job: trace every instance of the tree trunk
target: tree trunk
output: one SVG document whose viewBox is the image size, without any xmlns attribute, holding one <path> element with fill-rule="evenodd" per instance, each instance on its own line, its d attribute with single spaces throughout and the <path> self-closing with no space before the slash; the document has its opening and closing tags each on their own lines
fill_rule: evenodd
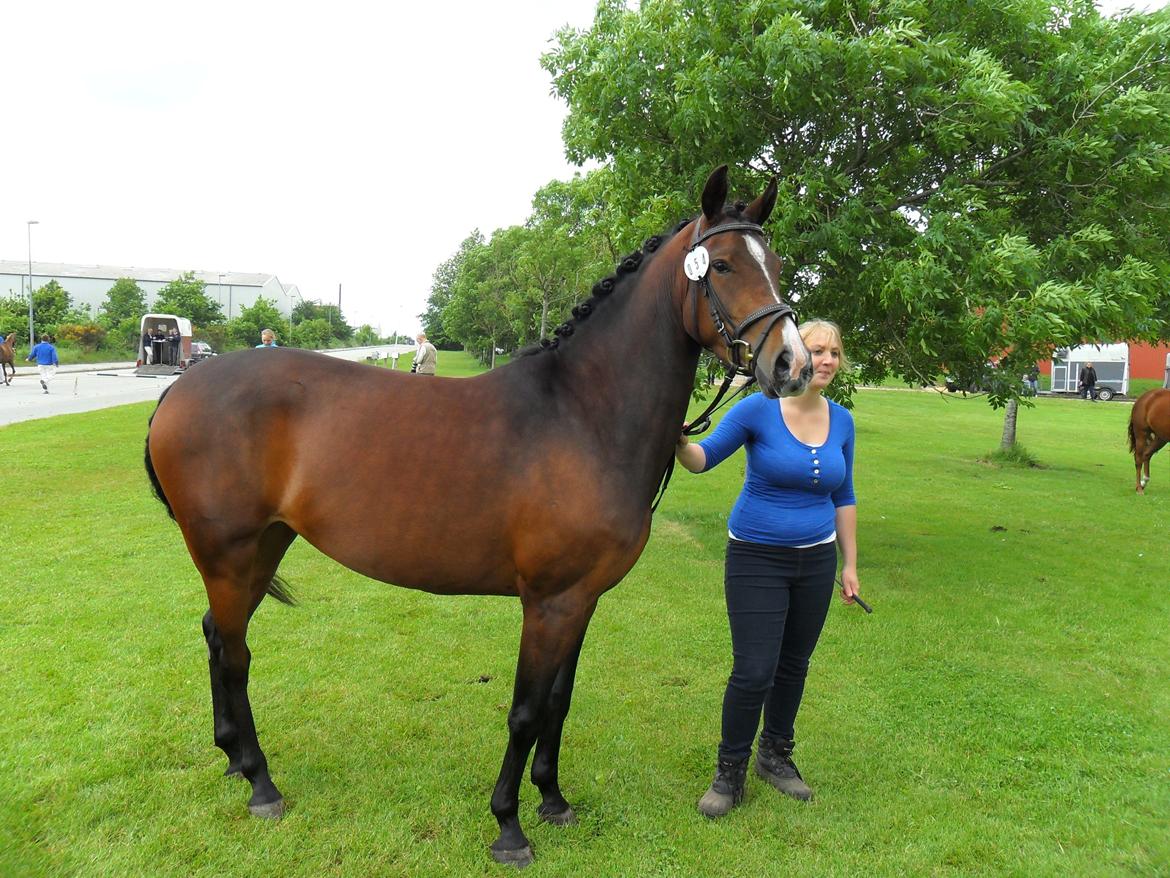
<svg viewBox="0 0 1170 878">
<path fill-rule="evenodd" d="M 539 334 L 537 339 L 543 339 L 546 337 L 547 317 L 549 306 L 550 293 L 546 289 L 542 295 L 542 305 Z"/>
<path fill-rule="evenodd" d="M 1010 399 L 1007 403 L 1005 410 L 1005 415 L 1003 431 L 1000 448 L 1007 451 L 1016 445 L 1016 430 L 1018 406 L 1018 400 L 1014 399 Z"/>
</svg>

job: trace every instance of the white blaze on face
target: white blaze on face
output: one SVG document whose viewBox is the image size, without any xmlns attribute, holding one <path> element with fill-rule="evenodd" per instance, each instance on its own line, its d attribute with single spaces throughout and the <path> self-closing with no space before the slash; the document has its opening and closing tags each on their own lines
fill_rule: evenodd
<svg viewBox="0 0 1170 878">
<path fill-rule="evenodd" d="M 789 373 L 790 378 L 795 379 L 799 377 L 808 360 L 806 350 L 794 320 L 786 316 L 781 322 L 785 348 L 791 352 L 791 357 Z M 765 277 L 770 292 L 777 303 L 782 303 L 775 281 L 768 271 L 766 262 L 767 252 L 763 244 L 755 237 L 745 235 L 745 243 L 750 254 L 759 265 Z"/>
<path fill-rule="evenodd" d="M 807 350 L 801 337 L 795 321 L 790 317 L 786 317 L 782 320 L 784 344 L 792 354 L 789 372 L 790 378 L 797 379 L 808 361 Z"/>
<path fill-rule="evenodd" d="M 751 236 L 745 236 L 745 240 L 748 250 L 752 257 L 756 260 L 765 276 L 770 291 L 774 299 L 777 303 L 781 302 L 775 282 L 767 270 L 766 261 L 766 251 L 763 244 L 756 238 Z"/>
</svg>

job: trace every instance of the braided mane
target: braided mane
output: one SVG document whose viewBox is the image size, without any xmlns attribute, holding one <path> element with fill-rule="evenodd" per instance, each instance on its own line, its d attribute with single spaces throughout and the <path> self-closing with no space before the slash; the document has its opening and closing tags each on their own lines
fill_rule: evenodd
<svg viewBox="0 0 1170 878">
<path fill-rule="evenodd" d="M 553 339 L 545 338 L 518 351 L 516 356 L 527 356 L 547 351 L 556 350 L 563 341 L 573 335 L 578 324 L 589 317 L 602 301 L 610 297 L 627 275 L 631 275 L 638 271 L 648 254 L 652 254 L 666 241 L 670 240 L 691 222 L 693 218 L 684 218 L 666 233 L 648 238 L 639 249 L 621 259 L 614 274 L 595 283 L 588 299 L 574 306 L 571 311 L 572 317 L 553 330 Z"/>
</svg>

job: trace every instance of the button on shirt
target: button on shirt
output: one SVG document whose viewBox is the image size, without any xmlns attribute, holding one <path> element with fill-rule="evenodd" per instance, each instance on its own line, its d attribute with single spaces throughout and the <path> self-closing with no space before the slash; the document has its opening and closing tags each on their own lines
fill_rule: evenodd
<svg viewBox="0 0 1170 878">
<path fill-rule="evenodd" d="M 823 444 L 810 446 L 794 438 L 782 418 L 778 401 L 757 393 L 735 404 L 709 438 L 699 443 L 706 455 L 705 471 L 718 464 L 742 445 L 746 450 L 747 464 L 744 486 L 729 517 L 728 528 L 739 539 L 771 545 L 797 546 L 810 545 L 829 538 L 835 530 L 836 507 L 856 504 L 852 481 L 855 430 L 853 420 L 847 409 L 829 400 L 829 436 Z"/>
</svg>

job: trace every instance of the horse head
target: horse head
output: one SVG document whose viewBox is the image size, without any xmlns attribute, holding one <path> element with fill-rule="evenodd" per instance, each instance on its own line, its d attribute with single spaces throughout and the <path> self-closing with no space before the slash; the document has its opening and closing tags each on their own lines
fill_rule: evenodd
<svg viewBox="0 0 1170 878">
<path fill-rule="evenodd" d="M 762 226 L 773 209 L 778 194 L 775 180 L 750 204 L 725 205 L 728 189 L 726 164 L 711 173 L 702 196 L 702 215 L 694 221 L 683 269 L 689 281 L 685 301 L 684 325 L 693 339 L 745 375 L 753 374 L 768 397 L 800 395 L 812 375 L 811 357 L 800 337 L 792 308 L 781 298 L 777 285 L 782 260 L 764 243 Z M 703 322 L 699 314 L 706 310 L 708 319 Z M 700 307 L 699 299 L 705 300 L 706 308 Z"/>
</svg>

